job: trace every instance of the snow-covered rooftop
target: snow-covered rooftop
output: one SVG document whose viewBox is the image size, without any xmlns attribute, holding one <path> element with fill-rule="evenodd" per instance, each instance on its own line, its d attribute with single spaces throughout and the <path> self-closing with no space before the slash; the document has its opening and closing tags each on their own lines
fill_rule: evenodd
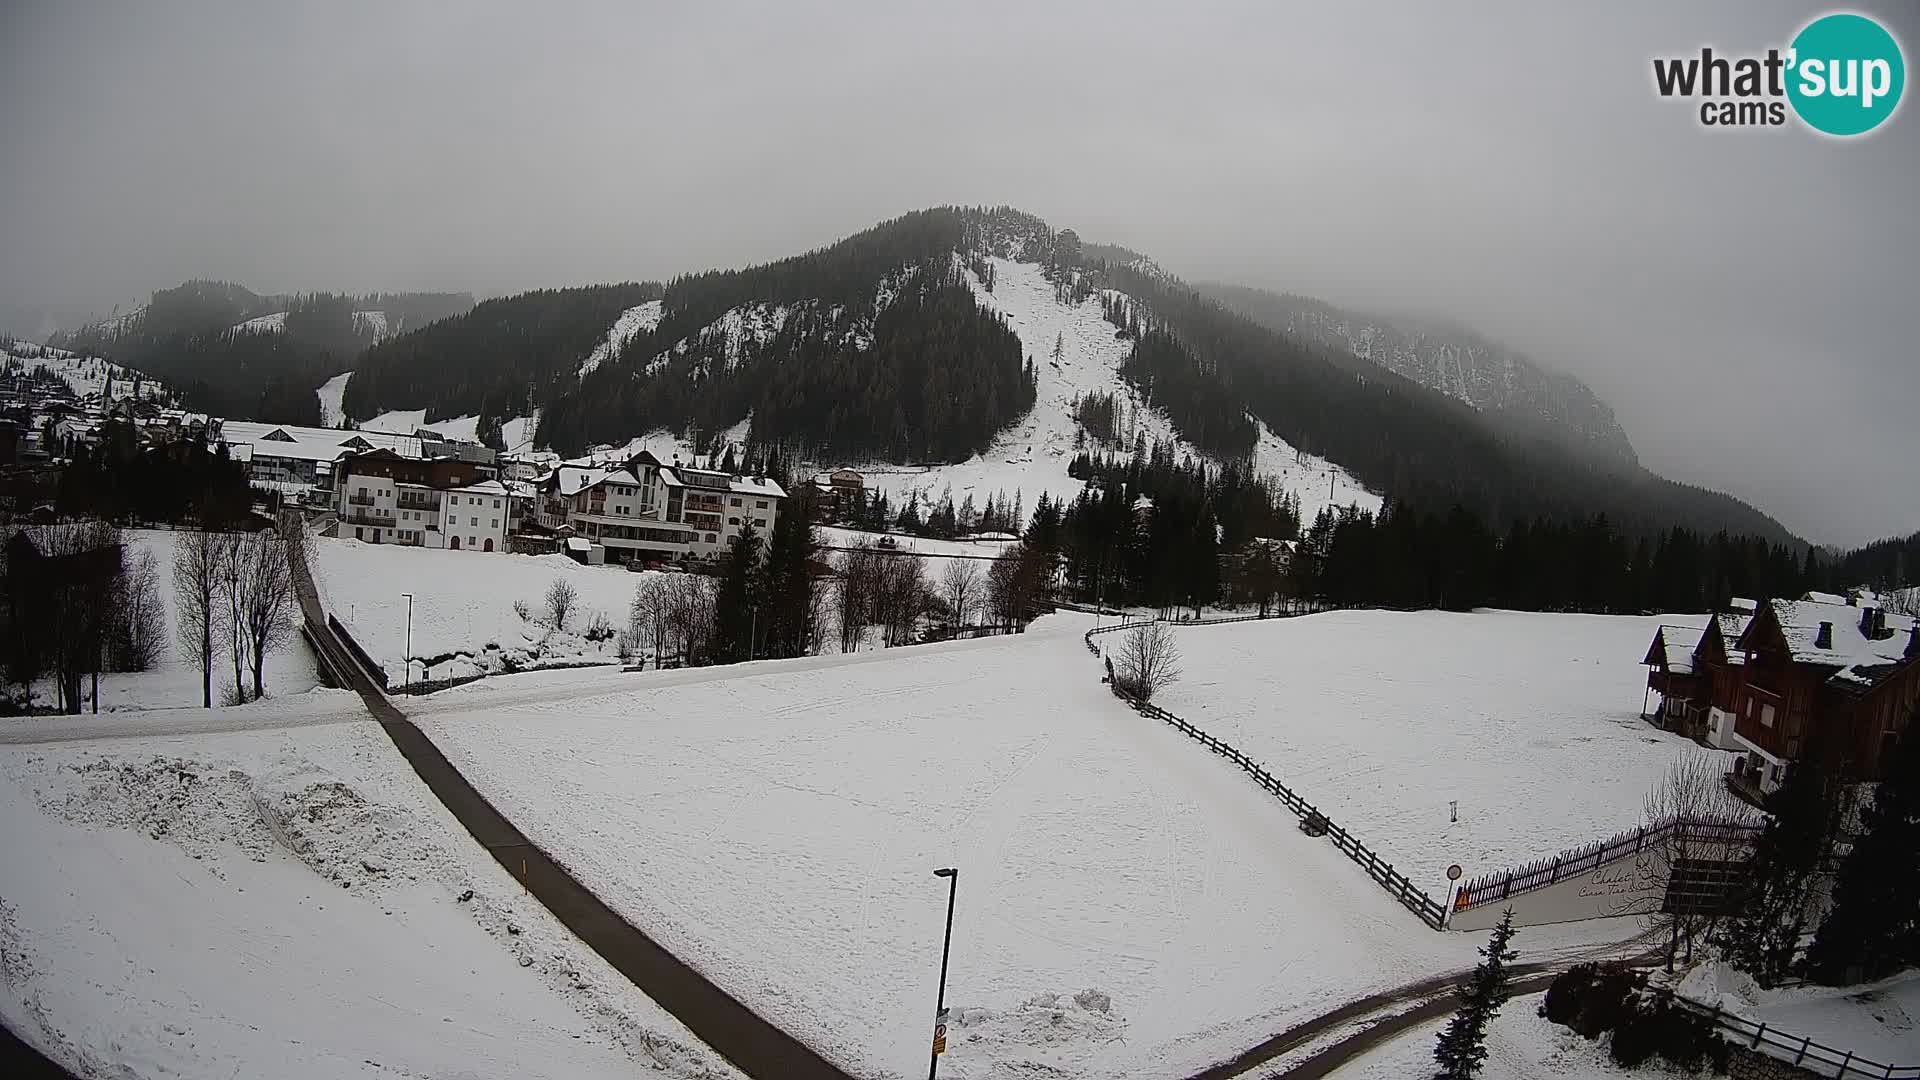
<svg viewBox="0 0 1920 1080">
<path fill-rule="evenodd" d="M 1657 630 L 1653 649 L 1649 653 L 1650 658 L 1658 657 L 1663 659 L 1665 669 L 1674 674 L 1692 674 L 1694 670 L 1694 652 L 1706 632 L 1702 629 L 1672 625 L 1662 625 Z"/>
<path fill-rule="evenodd" d="M 1875 607 L 1851 605 L 1832 594 L 1811 593 L 1807 596 L 1833 597 L 1833 603 L 1819 600 L 1772 600 L 1770 607 L 1794 662 L 1840 669 L 1829 680 L 1859 686 L 1876 683 L 1881 673 L 1863 669 L 1881 669 L 1904 660 L 1917 620 L 1887 613 Z M 1885 626 L 1881 636 L 1869 639 L 1862 626 L 1865 611 L 1880 611 Z M 1829 628 L 1824 642 L 1821 627 Z"/>
</svg>

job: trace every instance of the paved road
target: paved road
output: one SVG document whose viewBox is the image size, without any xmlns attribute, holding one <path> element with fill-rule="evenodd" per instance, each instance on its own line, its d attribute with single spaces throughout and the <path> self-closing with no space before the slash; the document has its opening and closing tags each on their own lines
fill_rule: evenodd
<svg viewBox="0 0 1920 1080">
<path fill-rule="evenodd" d="M 356 691 L 414 770 L 470 833 L 573 933 L 697 1036 L 747 1075 L 762 1080 L 849 1080 L 853 1079 L 792 1036 L 762 1018 L 624 920 L 530 840 L 478 792 L 415 724 L 396 708 L 328 626 L 311 575 L 302 559 L 296 556 L 294 578 L 301 607 L 323 668 Z"/>
</svg>

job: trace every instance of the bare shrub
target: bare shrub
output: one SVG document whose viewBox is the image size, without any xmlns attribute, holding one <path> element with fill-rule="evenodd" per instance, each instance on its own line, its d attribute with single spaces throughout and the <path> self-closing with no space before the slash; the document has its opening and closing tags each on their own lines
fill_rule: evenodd
<svg viewBox="0 0 1920 1080">
<path fill-rule="evenodd" d="M 1176 681 L 1180 677 L 1178 650 L 1171 627 L 1157 620 L 1139 625 L 1126 632 L 1117 651 L 1114 673 L 1114 689 L 1117 694 L 1140 701 L 1149 701 L 1159 691 Z"/>
<path fill-rule="evenodd" d="M 564 631 L 578 605 L 578 594 L 573 585 L 564 578 L 556 578 L 547 591 L 544 599 L 545 607 L 544 611 L 548 624 L 552 629 Z"/>
</svg>

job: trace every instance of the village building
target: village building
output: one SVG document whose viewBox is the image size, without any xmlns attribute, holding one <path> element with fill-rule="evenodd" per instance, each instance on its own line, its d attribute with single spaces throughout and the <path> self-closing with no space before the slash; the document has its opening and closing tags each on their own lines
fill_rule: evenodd
<svg viewBox="0 0 1920 1080">
<path fill-rule="evenodd" d="M 506 551 L 518 507 L 508 488 L 476 462 L 452 458 L 410 458 L 386 447 L 346 453 L 332 467 L 338 515 L 330 534 L 367 542 L 482 552 Z"/>
<path fill-rule="evenodd" d="M 251 485 L 260 490 L 273 490 L 316 508 L 332 508 L 337 491 L 336 464 L 343 456 L 383 449 L 405 459 L 460 461 L 472 466 L 477 479 L 494 479 L 497 469 L 493 450 L 478 444 L 449 439 L 426 429 L 406 434 L 269 424 L 247 421 L 215 420 L 212 427 L 213 437 L 228 448 L 230 457 L 245 464 Z"/>
<path fill-rule="evenodd" d="M 1822 754 L 1826 766 L 1855 781 L 1878 781 L 1899 730 L 1920 703 L 1920 631 L 1914 619 L 1889 614 L 1869 596 L 1810 593 L 1803 600 L 1734 601 L 1732 611 L 1711 615 L 1703 629 L 1661 625 L 1642 662 L 1649 668 L 1648 691 L 1661 697 L 1648 719 L 1714 747 L 1742 754 L 1727 779 L 1737 792 L 1756 802 L 1778 788 L 1789 768 L 1812 751 Z"/>
<path fill-rule="evenodd" d="M 671 562 L 719 557 L 745 527 L 752 526 L 764 540 L 776 521 L 787 492 L 773 480 L 661 462 L 645 451 L 616 466 L 567 461 L 540 479 L 533 517 L 541 528 L 602 549 L 592 560 L 623 563 L 653 561 Z"/>
<path fill-rule="evenodd" d="M 1882 778 L 1896 738 L 1920 701 L 1920 619 L 1891 615 L 1874 601 L 1826 596 L 1816 600 L 1775 600 L 1761 605 L 1735 646 L 1747 654 L 1736 699 L 1734 742 L 1747 753 L 1731 782 L 1749 796 L 1762 796 L 1777 789 L 1791 764 L 1815 753 L 1849 780 L 1873 782 Z"/>
</svg>

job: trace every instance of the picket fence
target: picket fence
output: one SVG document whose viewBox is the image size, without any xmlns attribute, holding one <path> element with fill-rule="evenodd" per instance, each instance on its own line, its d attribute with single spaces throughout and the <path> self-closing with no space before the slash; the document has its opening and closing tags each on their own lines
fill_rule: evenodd
<svg viewBox="0 0 1920 1080">
<path fill-rule="evenodd" d="M 1514 896 L 1555 884 L 1569 877 L 1589 873 L 1618 860 L 1637 855 L 1649 845 L 1662 842 L 1677 831 L 1697 840 L 1736 843 L 1756 836 L 1762 827 L 1756 824 L 1703 819 L 1677 818 L 1621 832 L 1609 838 L 1567 850 L 1505 871 L 1497 871 L 1471 879 L 1456 895 L 1454 910 L 1503 902 Z"/>
</svg>

